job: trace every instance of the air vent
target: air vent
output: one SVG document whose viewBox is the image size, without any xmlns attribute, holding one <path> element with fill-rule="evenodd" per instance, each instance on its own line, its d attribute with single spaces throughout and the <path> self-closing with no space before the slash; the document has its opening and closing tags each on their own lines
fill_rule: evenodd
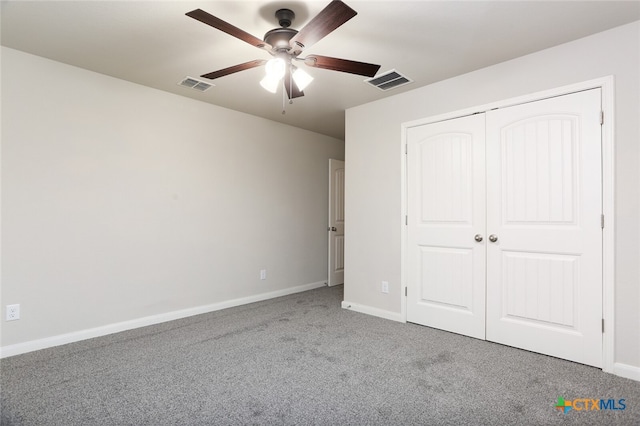
<svg viewBox="0 0 640 426">
<path fill-rule="evenodd" d="M 414 82 L 411 79 L 395 70 L 391 70 L 382 74 L 373 78 L 365 80 L 365 82 L 370 84 L 379 89 L 384 91 L 399 87 Z"/>
<path fill-rule="evenodd" d="M 182 81 L 177 84 L 179 85 L 193 89 L 198 91 L 203 92 L 209 89 L 215 85 L 208 83 L 204 82 L 191 77 L 185 77 Z"/>
</svg>

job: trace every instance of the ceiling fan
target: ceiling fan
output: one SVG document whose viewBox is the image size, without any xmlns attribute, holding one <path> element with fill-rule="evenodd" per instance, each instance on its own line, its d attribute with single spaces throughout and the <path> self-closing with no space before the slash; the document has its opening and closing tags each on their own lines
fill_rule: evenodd
<svg viewBox="0 0 640 426">
<path fill-rule="evenodd" d="M 380 65 L 317 55 L 300 56 L 302 52 L 355 16 L 357 12 L 339 0 L 334 0 L 299 31 L 289 27 L 296 16 L 290 9 L 279 9 L 275 15 L 281 27 L 268 31 L 262 40 L 200 9 L 186 13 L 187 16 L 202 22 L 267 52 L 274 57 L 269 60 L 254 60 L 205 74 L 200 77 L 214 79 L 245 70 L 265 65 L 266 74 L 260 84 L 267 90 L 275 94 L 282 80 L 290 100 L 304 95 L 303 90 L 313 79 L 310 75 L 294 65 L 294 61 L 302 62 L 307 66 L 373 77 L 379 69 Z"/>
</svg>

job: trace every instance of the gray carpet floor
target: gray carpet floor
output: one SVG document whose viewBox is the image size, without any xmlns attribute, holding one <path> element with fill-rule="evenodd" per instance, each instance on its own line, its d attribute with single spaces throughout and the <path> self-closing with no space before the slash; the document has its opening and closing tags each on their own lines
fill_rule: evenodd
<svg viewBox="0 0 640 426">
<path fill-rule="evenodd" d="M 341 309 L 342 286 L 315 290 L 3 359 L 0 363 L 2 425 L 232 425 L 236 424 L 331 425 L 457 425 L 640 424 L 640 383 L 608 374 L 594 368 L 417 325 L 398 323 Z M 553 408 L 558 398 L 625 399 L 626 410 L 570 411 L 565 414 Z"/>
</svg>

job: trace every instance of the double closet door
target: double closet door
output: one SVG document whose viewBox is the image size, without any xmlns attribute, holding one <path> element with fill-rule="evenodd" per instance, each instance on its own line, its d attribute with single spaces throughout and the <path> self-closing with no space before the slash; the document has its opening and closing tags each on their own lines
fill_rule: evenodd
<svg viewBox="0 0 640 426">
<path fill-rule="evenodd" d="M 602 261 L 601 99 L 600 88 L 575 93 L 407 129 L 407 247 L 405 252 L 407 273 L 407 321 L 600 367 L 602 363 Z"/>
</svg>

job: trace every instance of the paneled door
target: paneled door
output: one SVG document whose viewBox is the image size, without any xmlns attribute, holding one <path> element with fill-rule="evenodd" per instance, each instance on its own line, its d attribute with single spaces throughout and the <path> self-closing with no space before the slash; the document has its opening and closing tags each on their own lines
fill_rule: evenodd
<svg viewBox="0 0 640 426">
<path fill-rule="evenodd" d="M 484 239 L 485 219 L 485 138 L 484 115 L 480 114 L 407 129 L 407 168 L 408 212 L 407 265 L 409 285 L 407 289 L 407 320 L 413 322 L 478 338 L 485 339 L 485 259 L 486 243 Z"/>
<path fill-rule="evenodd" d="M 483 113 L 407 129 L 407 234 L 406 243 L 407 296 L 406 313 L 409 321 L 598 367 L 602 365 L 602 201 L 601 88 L 488 111 Z"/>
<path fill-rule="evenodd" d="M 487 252 L 487 340 L 522 348 L 598 367 L 602 367 L 602 234 L 600 88 L 487 112 Z"/>
<path fill-rule="evenodd" d="M 345 176 L 345 163 L 339 160 L 329 159 L 329 211 L 328 216 L 329 220 L 328 231 L 328 285 L 332 286 L 344 283 L 344 200 Z"/>
</svg>

